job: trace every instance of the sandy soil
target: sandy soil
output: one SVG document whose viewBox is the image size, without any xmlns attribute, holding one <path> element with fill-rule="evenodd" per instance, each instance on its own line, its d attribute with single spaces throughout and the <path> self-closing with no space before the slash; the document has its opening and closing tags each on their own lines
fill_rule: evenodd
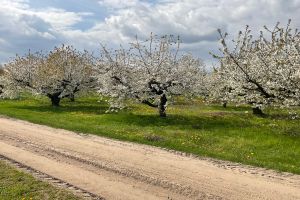
<svg viewBox="0 0 300 200">
<path fill-rule="evenodd" d="M 251 167 L 229 162 L 198 158 L 191 156 L 186 156 L 176 152 L 171 152 L 158 148 L 126 142 L 122 142 L 95 136 L 79 134 L 67 131 L 34 124 L 19 120 L 10 119 L 1 117 L 0 122 L 0 154 L 83 189 L 107 199 L 152 199 L 183 199 L 236 199 L 240 200 L 263 199 L 281 200 L 286 199 L 300 199 L 300 176 L 287 173 L 277 173 L 271 170 Z"/>
</svg>

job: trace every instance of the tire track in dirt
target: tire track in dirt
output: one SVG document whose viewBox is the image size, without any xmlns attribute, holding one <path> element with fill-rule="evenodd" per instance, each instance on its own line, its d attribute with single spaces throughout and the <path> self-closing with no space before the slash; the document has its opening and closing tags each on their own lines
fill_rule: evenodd
<svg viewBox="0 0 300 200">
<path fill-rule="evenodd" d="M 66 189 L 85 199 L 90 200 L 105 200 L 105 199 L 99 196 L 89 192 L 76 186 L 70 184 L 60 179 L 56 178 L 44 173 L 34 169 L 29 166 L 23 164 L 10 158 L 0 155 L 0 160 L 5 162 L 27 173 L 29 173 L 39 180 L 48 182 L 60 188 Z"/>
<path fill-rule="evenodd" d="M 4 135 L 0 133 L 0 139 L 8 144 L 21 148 L 28 151 L 36 153 L 45 157 L 69 164 L 79 165 L 82 167 L 87 168 L 91 171 L 97 173 L 97 170 L 104 170 L 121 175 L 121 176 L 128 177 L 135 179 L 136 181 L 145 182 L 152 185 L 161 187 L 167 189 L 171 191 L 187 197 L 201 199 L 223 199 L 220 197 L 212 195 L 208 195 L 194 189 L 190 186 L 184 186 L 161 179 L 156 177 L 152 177 L 132 170 L 126 169 L 121 168 L 115 165 L 111 165 L 107 162 L 102 162 L 96 161 L 92 158 L 87 155 L 81 156 L 73 152 L 65 152 L 62 150 L 53 148 L 46 148 L 30 141 L 27 141 L 19 138 L 15 138 L 10 136 Z"/>
</svg>

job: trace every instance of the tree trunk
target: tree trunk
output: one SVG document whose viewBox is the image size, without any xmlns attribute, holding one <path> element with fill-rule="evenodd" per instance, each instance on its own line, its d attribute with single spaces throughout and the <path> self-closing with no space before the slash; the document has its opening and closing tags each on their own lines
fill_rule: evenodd
<svg viewBox="0 0 300 200">
<path fill-rule="evenodd" d="M 51 100 L 52 106 L 58 107 L 61 99 L 57 96 L 52 96 L 48 98 L 52 99 Z"/>
<path fill-rule="evenodd" d="M 222 108 L 227 108 L 227 102 L 223 102 L 222 106 L 224 107 Z"/>
<path fill-rule="evenodd" d="M 167 98 L 165 94 L 163 94 L 160 98 L 159 107 L 158 105 L 159 113 L 160 117 L 166 117 L 166 110 Z"/>
<path fill-rule="evenodd" d="M 70 94 L 69 97 L 69 98 L 71 102 L 75 102 L 75 95 L 74 94 Z"/>
<path fill-rule="evenodd" d="M 255 107 L 253 108 L 252 108 L 254 116 L 255 115 L 263 116 L 264 114 L 260 108 L 259 107 Z"/>
</svg>

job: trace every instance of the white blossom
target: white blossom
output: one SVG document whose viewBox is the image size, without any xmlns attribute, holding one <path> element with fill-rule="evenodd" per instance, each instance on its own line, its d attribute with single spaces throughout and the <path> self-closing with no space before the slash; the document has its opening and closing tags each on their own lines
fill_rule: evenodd
<svg viewBox="0 0 300 200">
<path fill-rule="evenodd" d="M 255 107 L 260 108 L 268 105 L 279 106 L 283 105 L 287 107 L 300 104 L 300 95 L 299 91 L 300 87 L 299 71 L 300 67 L 300 53 L 299 49 L 300 43 L 300 34 L 298 30 L 291 30 L 289 21 L 286 27 L 280 27 L 279 22 L 272 31 L 265 26 L 265 31 L 262 31 L 258 37 L 254 39 L 248 26 L 246 28 L 244 32 L 240 32 L 238 39 L 233 42 L 234 48 L 230 50 L 226 41 L 226 36 L 220 32 L 221 43 L 225 50 L 222 51 L 223 56 L 214 56 L 220 59 L 221 65 L 217 71 L 216 79 L 219 84 L 225 91 L 220 92 L 214 91 L 221 96 L 221 99 L 228 99 L 233 102 L 246 103 L 252 104 Z"/>
<path fill-rule="evenodd" d="M 29 89 L 32 93 L 45 95 L 51 99 L 53 105 L 58 106 L 61 99 L 66 97 L 73 98 L 75 93 L 79 91 L 84 87 L 90 86 L 93 81 L 92 77 L 93 73 L 92 69 L 93 59 L 91 55 L 86 51 L 80 52 L 70 46 L 63 45 L 60 47 L 55 47 L 53 51 L 46 55 L 39 53 L 29 53 L 22 57 L 18 56 L 12 61 L 5 65 L 6 76 L 9 81 L 9 85 L 14 85 L 14 89 L 25 88 Z"/>
<path fill-rule="evenodd" d="M 147 41 L 142 42 L 137 39 L 131 45 L 129 49 L 122 48 L 113 52 L 109 51 L 103 46 L 103 56 L 98 65 L 104 72 L 99 74 L 98 78 L 99 82 L 99 93 L 108 96 L 113 97 L 110 102 L 113 107 L 124 107 L 124 99 L 131 98 L 135 99 L 140 102 L 152 107 L 158 108 L 161 117 L 166 116 L 166 111 L 168 98 L 174 95 L 183 95 L 192 96 L 198 91 L 205 75 L 204 66 L 200 60 L 193 58 L 190 54 L 183 55 L 179 53 L 180 45 L 180 41 L 172 36 L 164 36 L 159 38 L 152 35 Z"/>
</svg>

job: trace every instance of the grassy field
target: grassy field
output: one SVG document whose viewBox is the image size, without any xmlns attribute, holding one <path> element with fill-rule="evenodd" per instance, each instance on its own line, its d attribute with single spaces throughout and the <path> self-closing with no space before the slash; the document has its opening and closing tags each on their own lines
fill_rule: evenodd
<svg viewBox="0 0 300 200">
<path fill-rule="evenodd" d="M 184 102 L 178 102 L 174 105 L 170 106 L 168 110 L 168 117 L 164 119 L 158 117 L 155 109 L 142 105 L 134 105 L 128 110 L 112 114 L 104 114 L 108 106 L 103 102 L 98 102 L 97 97 L 86 97 L 77 99 L 76 102 L 68 102 L 68 100 L 64 100 L 60 108 L 53 108 L 47 99 L 41 98 L 24 98 L 17 100 L 4 100 L 0 101 L 0 114 L 54 127 L 119 139 L 158 146 L 190 153 L 197 155 L 210 157 L 263 167 L 300 174 L 300 119 L 291 120 L 286 111 L 274 110 L 266 110 L 268 116 L 263 118 L 251 115 L 251 107 L 232 107 L 224 108 L 220 106 L 209 106 L 199 102 L 190 103 Z"/>
<path fill-rule="evenodd" d="M 80 198 L 75 196 L 72 194 L 61 189 L 55 187 L 44 182 L 36 180 L 35 178 L 28 174 L 17 170 L 8 165 L 4 162 L 0 160 L 0 200 L 35 200 L 39 199 L 48 200 L 46 199 L 53 200 L 55 199 L 60 200 L 79 200 Z"/>
</svg>

